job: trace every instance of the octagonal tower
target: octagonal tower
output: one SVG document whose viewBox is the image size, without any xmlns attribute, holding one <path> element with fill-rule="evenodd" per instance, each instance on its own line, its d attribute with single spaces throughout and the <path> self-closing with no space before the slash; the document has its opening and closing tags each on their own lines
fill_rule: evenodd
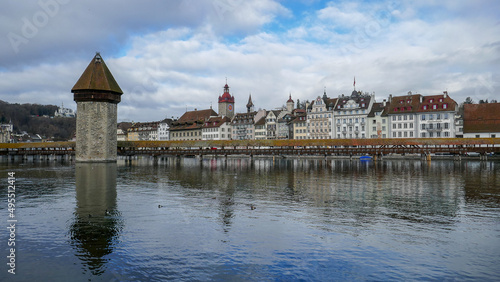
<svg viewBox="0 0 500 282">
<path fill-rule="evenodd" d="M 76 147 L 76 162 L 116 162 L 117 158 L 117 105 L 121 100 L 122 91 L 104 62 L 100 54 L 96 53 L 95 57 L 92 60 L 70 92 L 74 93 L 74 100 L 77 104 Z"/>
</svg>

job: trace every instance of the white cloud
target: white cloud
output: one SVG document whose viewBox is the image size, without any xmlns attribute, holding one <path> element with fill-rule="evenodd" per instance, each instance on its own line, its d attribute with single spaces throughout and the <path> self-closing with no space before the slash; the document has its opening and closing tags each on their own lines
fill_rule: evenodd
<svg viewBox="0 0 500 282">
<path fill-rule="evenodd" d="M 156 120 L 169 116 L 180 116 L 186 110 L 207 108 L 211 105 L 217 111 L 217 100 L 227 77 L 231 92 L 236 98 L 236 111 L 243 111 L 250 92 L 257 108 L 273 109 L 285 103 L 291 91 L 293 99 L 310 100 L 322 94 L 325 86 L 329 97 L 352 92 L 352 80 L 355 75 L 357 88 L 369 92 L 375 91 L 378 100 L 412 91 L 428 95 L 447 90 L 456 101 L 461 102 L 468 96 L 491 100 L 499 88 L 500 30 L 498 21 L 487 5 L 495 8 L 496 2 L 483 3 L 483 8 L 454 2 L 380 3 L 347 2 L 331 3 L 313 11 L 293 11 L 274 1 L 185 1 L 167 3 L 153 1 L 146 5 L 136 2 L 127 7 L 118 6 L 116 1 L 95 6 L 70 1 L 36 38 L 37 44 L 23 45 L 24 51 L 19 53 L 20 61 L 2 52 L 3 69 L 0 73 L 0 99 L 12 102 L 27 102 L 74 105 L 70 90 L 92 57 L 94 51 L 100 50 L 108 66 L 125 93 L 119 106 L 119 119 L 139 121 Z M 24 10 L 13 4 L 11 18 L 36 12 L 36 6 Z M 281 19 L 293 19 L 296 23 L 279 25 Z M 88 25 L 76 27 L 78 22 L 88 22 Z M 2 31 L 9 31 L 13 25 L 7 25 Z M 280 29 L 269 28 L 277 23 Z"/>
</svg>

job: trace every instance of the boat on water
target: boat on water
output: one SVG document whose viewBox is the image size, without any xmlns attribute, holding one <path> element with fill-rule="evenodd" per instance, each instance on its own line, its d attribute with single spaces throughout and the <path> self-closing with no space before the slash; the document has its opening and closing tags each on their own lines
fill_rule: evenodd
<svg viewBox="0 0 500 282">
<path fill-rule="evenodd" d="M 373 159 L 372 157 L 367 155 L 368 156 L 361 156 L 360 159 L 362 161 L 369 161 Z"/>
</svg>

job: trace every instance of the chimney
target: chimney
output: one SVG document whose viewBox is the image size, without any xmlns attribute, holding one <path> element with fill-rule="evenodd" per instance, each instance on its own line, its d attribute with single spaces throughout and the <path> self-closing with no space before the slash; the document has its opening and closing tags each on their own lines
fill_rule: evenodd
<svg viewBox="0 0 500 282">
<path fill-rule="evenodd" d="M 382 102 L 384 108 L 385 106 L 386 108 L 387 101 L 386 103 L 386 99 L 383 99 L 383 104 Z"/>
<path fill-rule="evenodd" d="M 447 91 L 443 91 L 444 97 L 444 98 L 448 98 L 447 97 L 448 92 Z"/>
<path fill-rule="evenodd" d="M 423 103 L 423 97 L 424 96 L 420 95 L 420 103 Z"/>
<path fill-rule="evenodd" d="M 388 102 L 391 103 L 392 101 L 392 93 L 391 95 L 390 93 Z"/>
</svg>

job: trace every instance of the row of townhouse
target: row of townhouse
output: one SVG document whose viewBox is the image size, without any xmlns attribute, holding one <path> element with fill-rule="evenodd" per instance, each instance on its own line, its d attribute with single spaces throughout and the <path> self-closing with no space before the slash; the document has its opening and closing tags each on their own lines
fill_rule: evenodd
<svg viewBox="0 0 500 282">
<path fill-rule="evenodd" d="M 117 141 L 137 141 L 166 140 L 170 140 L 170 128 L 174 121 L 171 119 L 165 119 L 161 121 L 151 122 L 139 122 L 135 123 L 125 122 L 119 123 L 117 127 Z"/>
<path fill-rule="evenodd" d="M 445 92 L 439 95 L 425 96 L 418 94 L 414 94 L 410 92 L 406 95 L 394 97 L 390 94 L 388 102 L 375 103 L 374 95 L 364 94 L 354 90 L 350 96 L 341 95 L 337 98 L 330 98 L 324 93 L 323 97 L 318 96 L 307 108 L 307 116 L 301 118 L 297 117 L 291 125 L 295 134 L 294 139 L 329 139 L 333 138 L 344 139 L 375 138 L 413 138 L 417 137 L 426 138 L 455 137 L 462 133 L 457 131 L 456 121 L 458 108 L 457 103 Z"/>
<path fill-rule="evenodd" d="M 229 88 L 226 83 L 223 94 L 219 96 L 218 113 L 212 109 L 188 111 L 177 120 L 166 120 L 154 123 L 137 123 L 128 129 L 128 140 L 224 140 L 275 139 L 343 139 L 384 138 L 435 138 L 464 137 L 463 128 L 471 128 L 458 114 L 458 104 L 446 93 L 426 96 L 409 92 L 405 95 L 395 96 L 389 95 L 388 99 L 376 103 L 374 94 L 363 93 L 355 90 L 349 95 L 341 95 L 335 98 L 328 97 L 326 91 L 311 102 L 306 104 L 305 109 L 296 109 L 290 93 L 286 108 L 273 110 L 261 110 L 255 111 L 251 96 L 249 96 L 246 113 L 234 113 L 234 97 L 229 92 Z M 485 136 L 485 134 L 476 134 L 474 136 Z M 500 108 L 495 114 L 500 114 Z M 495 115 L 493 111 L 487 113 Z"/>
</svg>

